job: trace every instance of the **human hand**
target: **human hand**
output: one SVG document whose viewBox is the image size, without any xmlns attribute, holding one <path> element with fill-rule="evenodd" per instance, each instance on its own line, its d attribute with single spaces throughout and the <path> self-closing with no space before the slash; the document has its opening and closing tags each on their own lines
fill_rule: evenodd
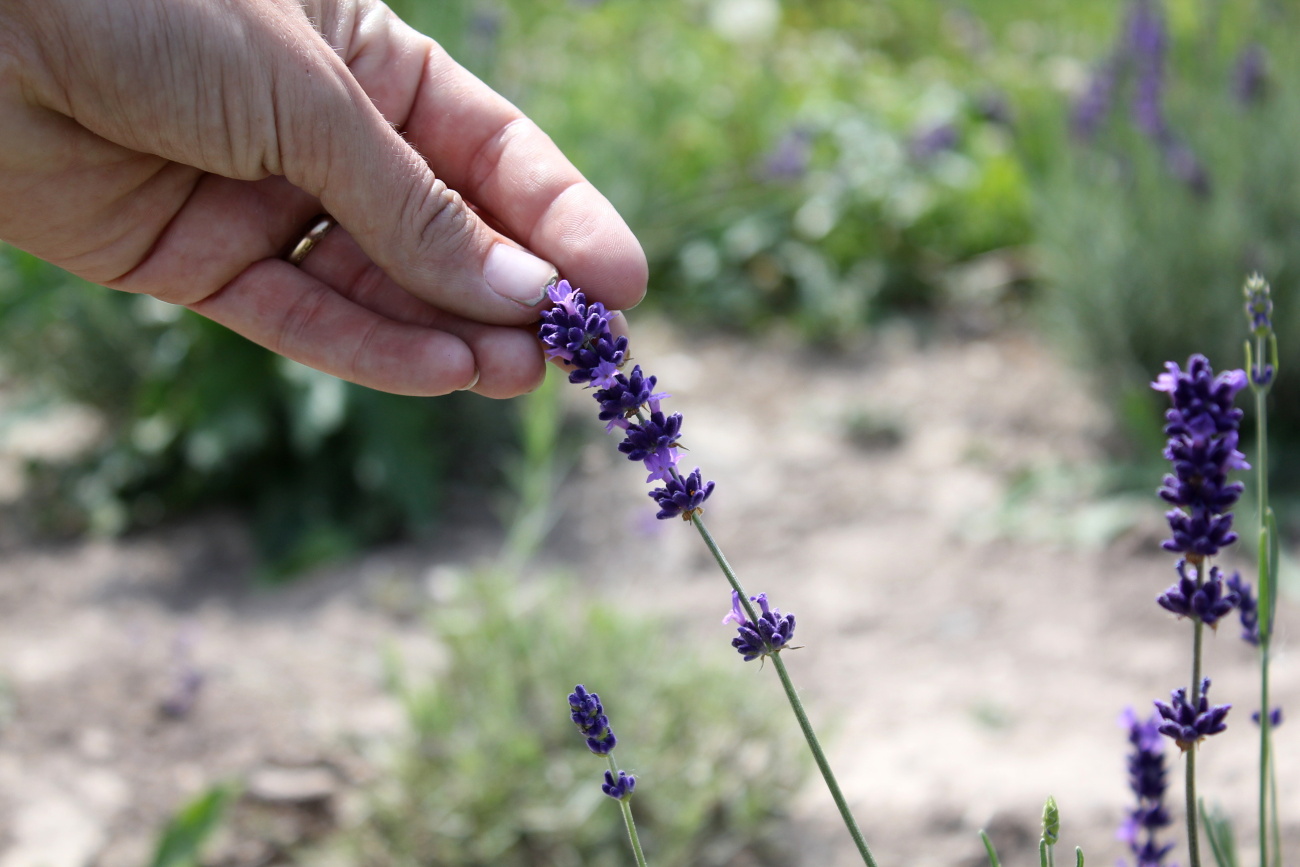
<svg viewBox="0 0 1300 867">
<path fill-rule="evenodd" d="M 543 373 L 543 357 L 531 328 L 555 269 L 614 310 L 634 305 L 644 293 L 647 266 L 641 248 L 614 210 L 531 121 L 448 57 L 432 40 L 411 30 L 377 0 L 5 0 L 0 6 L 0 237 L 93 282 L 186 306 L 289 358 L 373 388 L 426 396 L 466 388 L 497 398 L 534 388 Z M 340 221 L 297 268 L 280 257 L 321 210 Z"/>
</svg>

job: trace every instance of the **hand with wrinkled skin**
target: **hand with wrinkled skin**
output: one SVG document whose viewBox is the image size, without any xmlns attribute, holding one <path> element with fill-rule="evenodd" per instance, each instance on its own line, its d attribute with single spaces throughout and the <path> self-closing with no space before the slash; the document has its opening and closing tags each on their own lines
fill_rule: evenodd
<svg viewBox="0 0 1300 867">
<path fill-rule="evenodd" d="M 364 385 L 403 394 L 434 395 L 468 387 L 490 397 L 508 397 L 534 388 L 543 374 L 543 358 L 533 333 L 546 281 L 555 269 L 612 309 L 634 305 L 645 291 L 645 255 L 618 214 L 529 119 L 448 57 L 436 43 L 410 29 L 378 0 L 0 0 L 0 238 L 89 280 L 187 307 L 297 361 Z M 279 258 L 322 210 L 340 222 L 297 268 Z"/>
</svg>

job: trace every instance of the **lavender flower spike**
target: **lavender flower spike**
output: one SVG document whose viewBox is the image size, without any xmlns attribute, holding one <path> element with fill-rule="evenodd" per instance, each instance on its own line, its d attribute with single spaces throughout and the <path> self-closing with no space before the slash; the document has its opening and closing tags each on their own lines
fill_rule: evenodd
<svg viewBox="0 0 1300 867">
<path fill-rule="evenodd" d="M 762 612 L 756 624 L 748 620 L 738 594 L 732 590 L 732 609 L 723 619 L 722 623 L 736 622 L 738 635 L 731 642 L 745 661 L 778 653 L 788 645 L 795 627 L 795 618 L 793 614 L 781 615 L 779 610 L 770 607 L 765 594 L 750 597 L 750 601 L 757 603 Z"/>
<path fill-rule="evenodd" d="M 1201 683 L 1200 698 L 1194 707 L 1188 700 L 1185 687 L 1173 690 L 1171 703 L 1167 704 L 1158 700 L 1153 703 L 1164 722 L 1158 726 L 1158 731 L 1174 740 L 1181 750 L 1185 752 L 1207 737 L 1226 730 L 1225 718 L 1232 705 L 1209 706 L 1208 699 L 1209 678 L 1204 678 Z"/>
<path fill-rule="evenodd" d="M 607 433 L 619 427 L 625 434 L 617 448 L 631 460 L 642 462 L 647 470 L 647 482 L 662 482 L 649 494 L 661 508 L 656 517 L 664 519 L 681 515 L 689 519 L 700 512 L 703 501 L 711 495 L 715 483 L 702 480 L 699 469 L 684 477 L 676 468 L 680 458 L 681 413 L 664 413 L 660 402 L 669 395 L 655 390 L 657 378 L 644 373 L 638 364 L 628 374 L 622 371 L 628 356 L 626 337 L 614 338 L 609 323 L 618 315 L 597 302 L 589 302 L 583 292 L 572 287 L 565 279 L 548 285 L 547 294 L 553 306 L 542 313 L 539 335 L 548 357 L 568 367 L 570 382 L 589 384 L 600 407 L 599 418 L 606 422 Z"/>
<path fill-rule="evenodd" d="M 1140 720 L 1132 708 L 1127 708 L 1120 720 L 1129 730 L 1129 741 L 1133 748 L 1127 760 L 1129 785 L 1135 797 L 1135 806 L 1129 812 L 1117 835 L 1119 839 L 1125 842 L 1136 859 L 1133 867 L 1162 867 L 1165 856 L 1173 849 L 1174 843 L 1160 845 L 1157 832 L 1173 823 L 1163 803 L 1164 796 L 1168 785 L 1163 746 L 1158 729 L 1158 718 L 1154 715 L 1145 720 Z"/>
<path fill-rule="evenodd" d="M 1229 584 L 1227 592 L 1218 566 L 1211 567 L 1208 576 L 1198 588 L 1193 575 L 1188 575 L 1186 560 L 1179 560 L 1176 567 L 1179 575 L 1179 581 L 1158 598 L 1157 602 L 1164 608 L 1181 617 L 1189 617 L 1215 629 L 1219 620 L 1233 610 L 1239 598 Z"/>
<path fill-rule="evenodd" d="M 1163 455 L 1172 462 L 1174 473 L 1165 476 L 1159 495 L 1177 508 L 1166 514 L 1173 536 L 1163 544 L 1167 550 L 1186 554 L 1189 562 L 1197 563 L 1235 541 L 1230 509 L 1244 489 L 1240 482 L 1228 483 L 1227 472 L 1250 468 L 1237 446 L 1242 411 L 1233 406 L 1236 394 L 1247 385 L 1244 370 L 1230 370 L 1216 376 L 1204 355 L 1193 355 L 1185 372 L 1174 362 L 1167 363 L 1165 373 L 1159 375 L 1151 387 L 1170 394 L 1173 406 L 1166 414 L 1165 433 L 1169 438 Z"/>
<path fill-rule="evenodd" d="M 617 741 L 610 727 L 598 695 L 587 691 L 580 683 L 568 698 L 571 711 L 571 718 L 585 738 L 588 748 L 596 755 L 608 755 L 616 745 Z"/>
<path fill-rule="evenodd" d="M 622 770 L 618 771 L 617 780 L 611 771 L 606 770 L 603 775 L 605 781 L 602 785 L 602 791 L 611 798 L 621 801 L 630 799 L 636 782 L 636 778 Z"/>
<path fill-rule="evenodd" d="M 679 459 L 678 444 L 682 423 L 682 414 L 676 413 L 667 416 L 661 411 L 652 411 L 644 422 L 628 424 L 625 440 L 618 445 L 618 450 L 626 454 L 629 460 L 642 461 L 649 472 L 648 481 L 669 479 Z"/>
</svg>

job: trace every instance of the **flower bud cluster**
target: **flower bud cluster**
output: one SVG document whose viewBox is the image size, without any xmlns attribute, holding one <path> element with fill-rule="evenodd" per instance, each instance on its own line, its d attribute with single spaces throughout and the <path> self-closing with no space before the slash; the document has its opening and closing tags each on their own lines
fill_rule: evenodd
<svg viewBox="0 0 1300 867">
<path fill-rule="evenodd" d="M 599 302 L 588 302 L 584 293 L 562 279 L 548 287 L 548 295 L 554 306 L 542 313 L 539 334 L 549 358 L 559 360 L 569 371 L 570 382 L 589 385 L 599 405 L 599 418 L 607 422 L 606 431 L 621 430 L 625 437 L 617 448 L 631 460 L 641 462 L 648 471 L 647 481 L 663 483 L 648 494 L 659 505 L 659 520 L 680 516 L 687 519 L 701 511 L 703 502 L 712 494 L 714 483 L 701 481 L 699 467 L 684 477 L 678 470 L 682 417 L 680 413 L 665 414 L 659 402 L 669 395 L 655 391 L 656 377 L 647 375 L 636 365 L 629 374 L 623 372 L 629 358 L 627 337 L 614 337 L 609 324 L 619 314 L 609 311 Z"/>
<path fill-rule="evenodd" d="M 1189 702 L 1186 689 L 1181 687 L 1173 691 L 1170 703 L 1155 701 L 1156 709 L 1164 721 L 1157 726 L 1159 732 L 1174 740 L 1181 750 L 1186 751 L 1208 736 L 1222 732 L 1226 729 L 1225 718 L 1232 705 L 1210 706 L 1208 702 L 1210 678 L 1202 678 L 1198 699 Z"/>
<path fill-rule="evenodd" d="M 1173 843 L 1160 844 L 1158 837 L 1160 830 L 1172 824 L 1172 819 L 1163 801 L 1168 785 L 1163 743 L 1158 727 L 1158 719 L 1154 716 L 1141 721 L 1132 708 L 1127 708 L 1122 719 L 1129 732 L 1128 738 L 1132 748 L 1127 760 L 1129 786 L 1135 797 L 1135 802 L 1119 832 L 1118 837 L 1127 844 L 1135 859 L 1134 867 L 1161 867 L 1165 857 L 1174 847 Z"/>
<path fill-rule="evenodd" d="M 748 661 L 779 652 L 787 646 L 793 635 L 795 624 L 794 614 L 781 615 L 779 610 L 771 607 L 765 593 L 750 597 L 750 601 L 758 604 L 762 612 L 756 623 L 749 620 L 740 601 L 739 593 L 732 591 L 732 609 L 723 619 L 723 625 L 732 622 L 737 624 L 737 635 L 732 641 L 732 646 Z"/>
<path fill-rule="evenodd" d="M 586 691 L 585 686 L 578 684 L 568 698 L 572 719 L 586 739 L 587 746 L 596 755 L 607 755 L 616 747 L 617 740 L 610 727 L 598 694 Z"/>
<path fill-rule="evenodd" d="M 1241 482 L 1227 482 L 1227 472 L 1250 468 L 1237 446 L 1242 411 L 1233 406 L 1236 394 L 1247 385 L 1245 373 L 1240 370 L 1229 370 L 1216 376 L 1203 355 L 1193 355 L 1185 372 L 1175 362 L 1167 362 L 1166 369 L 1151 386 L 1170 395 L 1173 406 L 1166 413 L 1165 435 L 1169 438 L 1163 455 L 1173 464 L 1173 473 L 1166 475 L 1158 494 L 1176 508 L 1166 514 L 1173 536 L 1163 544 L 1167 550 L 1186 554 L 1197 563 L 1238 539 L 1232 528 L 1232 513 L 1228 510 L 1238 499 L 1243 489 Z"/>
<path fill-rule="evenodd" d="M 1176 567 L 1180 580 L 1157 599 L 1159 605 L 1177 615 L 1199 620 L 1208 626 L 1216 627 L 1218 620 L 1230 613 L 1238 603 L 1239 597 L 1233 589 L 1234 578 L 1238 584 L 1241 579 L 1236 572 L 1225 582 L 1218 567 L 1211 567 L 1208 575 L 1198 587 L 1194 574 L 1188 574 L 1186 560 L 1179 560 Z"/>
<path fill-rule="evenodd" d="M 1244 285 L 1245 311 L 1251 335 L 1254 339 L 1254 348 L 1247 340 L 1247 359 L 1250 381 L 1256 389 L 1267 390 L 1276 375 L 1276 346 L 1272 322 L 1273 306 L 1269 284 L 1259 274 L 1252 274 Z"/>
<path fill-rule="evenodd" d="M 587 746 L 594 754 L 608 756 L 617 743 L 598 695 L 588 691 L 580 683 L 568 697 L 572 720 L 586 740 Z M 631 797 L 636 781 L 635 777 L 619 769 L 616 777 L 609 771 L 605 771 L 602 791 L 615 800 L 626 800 Z"/>
</svg>

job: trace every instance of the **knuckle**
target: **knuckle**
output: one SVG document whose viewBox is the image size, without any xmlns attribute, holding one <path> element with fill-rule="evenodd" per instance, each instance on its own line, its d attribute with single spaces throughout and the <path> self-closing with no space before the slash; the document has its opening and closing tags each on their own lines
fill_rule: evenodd
<svg viewBox="0 0 1300 867">
<path fill-rule="evenodd" d="M 311 292 L 302 295 L 294 301 L 284 313 L 275 329 L 269 348 L 278 354 L 293 355 L 296 348 L 306 344 L 314 323 L 320 313 L 324 298 L 323 293 Z"/>
<path fill-rule="evenodd" d="M 410 220 L 414 227 L 419 251 L 423 254 L 442 258 L 455 257 L 469 252 L 475 239 L 477 219 L 459 194 L 440 180 L 435 179 L 432 186 L 414 201 L 410 210 Z"/>
</svg>

